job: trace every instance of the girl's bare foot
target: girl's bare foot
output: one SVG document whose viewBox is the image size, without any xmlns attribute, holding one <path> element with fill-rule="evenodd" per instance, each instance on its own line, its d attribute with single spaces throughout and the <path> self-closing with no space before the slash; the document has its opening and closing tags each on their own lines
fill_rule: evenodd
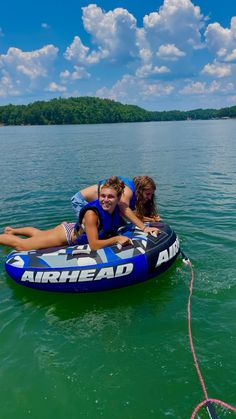
<svg viewBox="0 0 236 419">
<path fill-rule="evenodd" d="M 9 226 L 7 226 L 6 228 L 5 226 L 4 233 L 7 234 L 14 234 L 14 228 L 13 228 Z"/>
</svg>

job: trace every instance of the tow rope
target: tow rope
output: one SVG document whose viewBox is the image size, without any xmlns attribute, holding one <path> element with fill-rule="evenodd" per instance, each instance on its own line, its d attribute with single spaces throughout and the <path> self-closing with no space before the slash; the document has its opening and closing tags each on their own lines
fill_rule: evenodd
<svg viewBox="0 0 236 419">
<path fill-rule="evenodd" d="M 190 346 L 196 370 L 201 384 L 205 399 L 197 405 L 192 414 L 190 419 L 194 419 L 197 413 L 202 406 L 206 406 L 206 409 L 210 419 L 218 419 L 213 403 L 220 405 L 225 408 L 232 411 L 236 412 L 236 407 L 232 406 L 229 404 L 217 399 L 209 398 L 204 381 L 199 366 L 197 359 L 193 342 L 191 327 L 191 300 L 193 288 L 194 278 L 194 272 L 192 264 L 190 260 L 185 255 L 181 250 L 181 254 L 183 258 L 183 262 L 190 267 L 191 271 L 191 279 L 189 287 L 189 291 L 188 306 L 187 310 L 188 312 L 188 333 Z"/>
</svg>

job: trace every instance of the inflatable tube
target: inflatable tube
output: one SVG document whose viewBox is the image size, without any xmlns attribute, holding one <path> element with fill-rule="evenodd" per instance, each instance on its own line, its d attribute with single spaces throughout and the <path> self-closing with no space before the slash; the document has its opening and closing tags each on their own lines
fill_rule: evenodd
<svg viewBox="0 0 236 419">
<path fill-rule="evenodd" d="M 146 234 L 132 225 L 128 225 L 120 229 L 119 233 L 129 236 L 134 244 L 124 247 L 115 245 L 95 251 L 91 251 L 88 245 L 80 245 L 61 248 L 53 248 L 41 250 L 24 251 L 20 252 L 14 251 L 7 256 L 5 266 L 7 273 L 19 284 L 32 288 L 41 290 L 63 292 L 80 292 L 101 291 L 119 288 L 145 281 L 167 270 L 174 262 L 179 252 L 179 242 L 175 232 L 167 225 L 159 222 L 150 224 L 159 228 L 161 232 L 156 236 Z"/>
</svg>

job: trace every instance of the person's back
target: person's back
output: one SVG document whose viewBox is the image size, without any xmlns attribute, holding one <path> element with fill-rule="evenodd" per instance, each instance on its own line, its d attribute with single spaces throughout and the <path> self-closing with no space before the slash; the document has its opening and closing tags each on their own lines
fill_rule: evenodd
<svg viewBox="0 0 236 419">
<path fill-rule="evenodd" d="M 71 202 L 72 208 L 75 212 L 77 217 L 78 218 L 81 211 L 84 207 L 86 205 L 90 202 L 94 201 L 99 198 L 98 197 L 98 185 L 94 184 L 79 191 L 71 198 Z"/>
</svg>

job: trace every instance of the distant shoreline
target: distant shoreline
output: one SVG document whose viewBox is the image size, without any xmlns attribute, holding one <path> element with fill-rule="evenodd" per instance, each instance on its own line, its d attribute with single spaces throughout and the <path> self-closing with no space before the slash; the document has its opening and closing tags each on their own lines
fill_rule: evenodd
<svg viewBox="0 0 236 419">
<path fill-rule="evenodd" d="M 12 105 L 12 104 L 0 106 L 0 126 L 23 126 L 46 125 L 76 125 L 95 124 L 114 123 L 137 122 L 185 121 L 208 120 L 219 120 L 232 119 L 236 118 L 236 106 L 218 109 L 197 109 L 186 111 L 173 110 L 167 111 L 149 111 L 134 105 L 128 105 L 108 99 L 102 99 L 95 97 L 74 97 L 66 99 L 53 99 L 49 101 L 39 101 L 26 105 Z"/>
</svg>

